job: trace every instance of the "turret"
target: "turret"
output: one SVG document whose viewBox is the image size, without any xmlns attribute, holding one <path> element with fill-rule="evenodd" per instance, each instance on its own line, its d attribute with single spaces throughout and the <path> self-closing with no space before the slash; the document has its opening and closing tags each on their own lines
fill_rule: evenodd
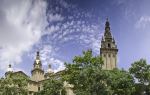
<svg viewBox="0 0 150 95">
<path fill-rule="evenodd" d="M 33 70 L 31 72 L 32 76 L 32 80 L 35 81 L 40 81 L 44 79 L 44 70 L 42 68 L 42 64 L 40 59 L 40 55 L 39 50 L 36 55 L 36 58 L 33 65 Z"/>
<path fill-rule="evenodd" d="M 6 79 L 12 72 L 13 74 L 13 68 L 12 70 L 11 64 L 9 64 L 7 70 L 7 71 L 5 74 Z"/>
<path fill-rule="evenodd" d="M 51 67 L 51 63 L 50 65 L 49 63 L 48 68 L 45 74 L 45 78 L 50 78 L 50 76 L 54 74 L 54 73 Z"/>
</svg>

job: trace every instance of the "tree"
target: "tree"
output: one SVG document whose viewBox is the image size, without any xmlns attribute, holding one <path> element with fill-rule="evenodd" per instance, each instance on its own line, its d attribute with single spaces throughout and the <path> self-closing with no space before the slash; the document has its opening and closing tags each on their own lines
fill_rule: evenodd
<svg viewBox="0 0 150 95">
<path fill-rule="evenodd" d="M 0 95 L 27 95 L 27 86 L 28 78 L 24 76 L 16 74 L 14 74 L 10 72 L 8 77 L 4 78 L 1 78 L 0 81 Z"/>
<path fill-rule="evenodd" d="M 145 93 L 147 93 L 147 95 L 149 95 L 150 93 L 150 65 L 147 64 L 146 60 L 142 59 L 140 59 L 140 60 L 133 63 L 132 64 L 130 69 L 129 70 L 129 71 L 135 79 L 137 82 L 135 86 L 136 86 L 136 93 L 139 93 L 137 94 L 141 95 Z"/>
<path fill-rule="evenodd" d="M 63 87 L 63 83 L 61 79 L 51 78 L 46 80 L 45 79 L 43 86 L 43 90 L 42 90 L 37 94 L 40 95 L 60 95 L 61 92 L 61 95 L 65 95 L 65 92 Z"/>
<path fill-rule="evenodd" d="M 63 79 L 74 85 L 74 91 L 76 95 L 132 95 L 135 90 L 134 83 L 134 79 L 130 74 L 130 73 L 124 70 L 115 69 L 111 70 L 104 70 L 102 69 L 103 61 L 101 57 L 99 56 L 93 56 L 91 50 L 87 50 L 89 51 L 83 52 L 83 56 L 75 56 L 75 57 L 72 64 L 66 63 L 66 74 Z"/>
<path fill-rule="evenodd" d="M 131 95 L 135 92 L 134 81 L 133 77 L 130 75 L 130 73 L 124 70 L 114 69 L 115 70 L 106 71 L 109 72 L 109 78 L 105 80 L 107 80 L 107 84 L 109 88 L 110 87 L 112 91 L 112 95 Z"/>
<path fill-rule="evenodd" d="M 103 61 L 101 57 L 99 56 L 97 56 L 93 57 L 92 52 L 91 50 L 87 50 L 89 51 L 84 52 L 86 51 L 83 52 L 83 56 L 75 56 L 74 60 L 73 58 L 73 63 L 71 64 L 66 63 L 66 74 L 63 79 L 74 85 L 74 89 L 73 89 L 76 95 L 106 95 L 110 95 L 110 91 L 108 87 L 107 89 L 107 85 L 105 81 L 108 77 L 106 72 L 103 70 L 102 69 Z"/>
</svg>

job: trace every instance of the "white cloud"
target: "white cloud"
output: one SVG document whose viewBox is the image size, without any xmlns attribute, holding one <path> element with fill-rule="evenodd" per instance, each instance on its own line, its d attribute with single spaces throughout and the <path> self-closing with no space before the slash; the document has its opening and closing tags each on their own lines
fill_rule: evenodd
<svg viewBox="0 0 150 95">
<path fill-rule="evenodd" d="M 45 35 L 49 35 L 53 33 L 55 33 L 60 30 L 60 29 L 59 25 L 56 26 L 52 25 L 45 31 L 44 32 L 42 35 L 44 36 Z"/>
<path fill-rule="evenodd" d="M 69 4 L 63 0 L 59 0 L 59 3 L 65 8 L 67 8 L 71 5 Z"/>
<path fill-rule="evenodd" d="M 138 28 L 142 28 L 143 29 L 150 26 L 150 16 L 141 16 L 139 20 L 136 22 L 135 27 Z"/>
<path fill-rule="evenodd" d="M 50 23 L 49 22 L 49 27 L 47 27 L 46 32 L 45 30 L 42 36 L 45 36 L 41 43 L 42 43 L 43 47 L 42 45 L 40 50 L 41 54 L 41 58 L 44 65 L 51 64 L 55 72 L 62 70 L 66 67 L 64 67 L 64 62 L 58 58 L 56 58 L 60 55 L 57 55 L 57 51 L 59 51 L 60 47 L 59 45 L 63 45 L 63 44 L 72 40 L 76 41 L 81 44 L 85 46 L 85 47 L 88 46 L 88 48 L 92 48 L 94 52 L 94 53 L 99 54 L 100 41 L 101 35 L 100 27 L 99 23 L 95 22 L 90 22 L 86 19 L 93 19 L 92 15 L 90 13 L 82 12 L 84 11 L 79 12 L 80 11 L 73 7 L 68 7 L 71 6 L 67 4 L 67 7 L 64 8 L 68 8 L 63 10 L 62 6 L 66 6 L 61 3 L 60 2 L 64 0 L 61 0 L 59 3 L 61 4 L 57 6 L 54 6 L 54 10 L 52 7 L 52 9 L 50 8 L 47 15 L 48 15 L 48 19 Z M 76 10 L 71 12 L 78 12 L 78 13 L 69 14 L 69 12 L 68 10 L 67 9 Z M 65 11 L 67 14 L 66 13 L 64 17 L 63 11 Z M 61 9 L 60 13 L 56 11 L 60 10 Z M 56 0 L 58 4 L 58 2 L 59 0 Z M 56 12 L 53 11 L 55 10 Z"/>
<path fill-rule="evenodd" d="M 64 62 L 58 59 L 52 58 L 50 58 L 49 63 L 50 61 L 50 65 L 51 63 L 54 68 L 54 72 L 57 72 L 65 69 L 65 67 Z"/>
<path fill-rule="evenodd" d="M 65 68 L 64 66 L 64 62 L 59 59 L 55 58 L 55 56 L 54 56 L 59 49 L 58 45 L 74 39 L 80 43 L 90 47 L 94 50 L 95 53 L 99 54 L 100 38 L 101 38 L 100 25 L 89 22 L 86 20 L 92 18 L 92 14 L 88 13 L 82 11 L 78 12 L 74 5 L 71 5 L 67 3 L 63 0 L 57 0 L 57 3 L 60 3 L 60 6 L 56 6 L 55 10 L 60 12 L 55 13 L 53 9 L 49 9 L 51 10 L 46 15 L 47 3 L 43 0 L 3 0 L 0 4 L 0 22 L 1 20 L 0 27 L 0 69 L 6 70 L 5 69 L 8 64 L 12 64 L 12 65 L 21 63 L 22 61 L 22 55 L 26 52 L 30 51 L 32 48 L 33 50 L 33 44 L 36 48 L 36 49 L 40 50 L 41 56 L 42 61 L 44 65 L 51 63 L 54 68 L 55 73 L 56 72 Z M 69 11 L 67 12 L 74 10 L 79 13 L 74 13 L 70 15 L 64 17 L 63 11 Z M 35 56 L 35 49 L 34 52 L 31 51 L 31 55 L 33 59 Z M 46 31 L 44 29 L 48 26 L 49 26 Z M 49 23 L 48 24 L 46 20 L 48 18 Z M 44 36 L 47 36 L 47 38 L 44 37 Z M 44 40 L 42 38 L 43 36 Z"/>
<path fill-rule="evenodd" d="M 64 20 L 64 17 L 59 14 L 51 14 L 51 13 L 48 15 L 49 19 L 48 17 L 49 21 L 53 22 L 62 21 Z"/>
<path fill-rule="evenodd" d="M 48 64 L 51 64 L 53 68 L 53 71 L 56 72 L 60 71 L 65 69 L 64 62 L 58 59 L 53 57 L 53 53 L 54 55 L 56 51 L 54 47 L 52 47 L 49 45 L 44 45 L 41 51 L 40 52 L 42 63 L 44 66 L 48 66 Z"/>
<path fill-rule="evenodd" d="M 46 22 L 46 15 L 45 13 L 47 5 L 45 4 L 47 3 L 42 0 L 2 0 L 2 2 L 0 4 L 0 19 L 2 22 L 0 25 L 0 48 L 1 46 L 0 53 L 0 69 L 5 70 L 5 69 L 9 63 L 13 65 L 22 62 L 22 58 L 21 58 L 23 54 L 31 49 L 34 44 L 38 42 L 41 36 L 41 31 L 43 30 L 47 23 Z"/>
<path fill-rule="evenodd" d="M 76 21 L 73 17 L 71 21 L 68 21 L 64 22 L 61 26 L 60 24 L 58 25 L 52 26 L 47 29 L 47 34 L 49 35 L 49 39 L 51 39 L 48 41 L 54 41 L 50 43 L 55 43 L 55 45 L 53 46 L 60 44 L 65 43 L 69 41 L 74 39 L 76 41 L 83 45 L 88 46 L 88 48 L 94 49 L 92 50 L 97 54 L 99 54 L 100 42 L 102 35 L 102 31 L 101 33 L 100 26 L 102 25 L 87 22 L 87 21 L 81 19 L 77 20 Z M 53 32 L 53 33 L 51 32 L 52 30 Z"/>
<path fill-rule="evenodd" d="M 49 59 L 52 55 L 51 56 L 53 49 L 50 45 L 44 45 L 42 49 L 43 50 L 40 50 L 41 59 L 43 63 L 41 64 L 45 65 L 48 65 Z"/>
</svg>

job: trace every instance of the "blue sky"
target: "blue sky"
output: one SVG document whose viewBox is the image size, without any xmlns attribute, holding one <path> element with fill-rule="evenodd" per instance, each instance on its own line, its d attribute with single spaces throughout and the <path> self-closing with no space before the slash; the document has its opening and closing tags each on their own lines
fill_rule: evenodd
<svg viewBox="0 0 150 95">
<path fill-rule="evenodd" d="M 142 58 L 146 59 L 149 64 L 150 60 L 150 30 L 150 13 L 149 8 L 150 1 L 148 0 L 131 0 L 46 0 L 1 0 L 0 9 L 0 66 L 0 76 L 2 76 L 7 69 L 8 64 L 12 64 L 14 71 L 22 70 L 28 74 L 29 74 L 33 66 L 33 62 L 35 57 L 36 51 L 40 50 L 41 58 L 45 71 L 47 68 L 47 64 L 52 64 L 52 69 L 56 72 L 60 70 L 64 69 L 63 62 L 71 62 L 72 58 L 77 55 L 81 55 L 83 50 L 92 49 L 94 54 L 94 55 L 98 55 L 100 51 L 99 52 L 101 38 L 104 32 L 104 26 L 107 16 L 110 22 L 112 34 L 116 40 L 119 51 L 118 54 L 118 67 L 121 68 L 128 69 L 133 62 Z"/>
</svg>

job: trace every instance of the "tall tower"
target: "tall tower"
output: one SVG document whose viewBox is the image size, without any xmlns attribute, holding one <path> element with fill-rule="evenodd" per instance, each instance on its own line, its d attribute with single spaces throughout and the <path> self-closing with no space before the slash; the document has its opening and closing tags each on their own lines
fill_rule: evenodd
<svg viewBox="0 0 150 95">
<path fill-rule="evenodd" d="M 33 65 L 34 65 L 32 72 L 31 70 L 32 78 L 30 78 L 34 81 L 38 81 L 36 82 L 43 80 L 44 78 L 44 70 L 42 68 L 42 64 L 40 58 L 39 52 L 37 52 L 36 58 Z"/>
<path fill-rule="evenodd" d="M 117 46 L 113 37 L 112 36 L 110 29 L 110 25 L 108 20 L 107 18 L 105 25 L 105 29 L 104 36 L 102 38 L 101 43 L 100 54 L 102 57 L 104 62 L 104 66 L 103 64 L 102 68 L 107 70 L 111 70 L 117 67 L 117 53 L 118 51 Z"/>
</svg>

